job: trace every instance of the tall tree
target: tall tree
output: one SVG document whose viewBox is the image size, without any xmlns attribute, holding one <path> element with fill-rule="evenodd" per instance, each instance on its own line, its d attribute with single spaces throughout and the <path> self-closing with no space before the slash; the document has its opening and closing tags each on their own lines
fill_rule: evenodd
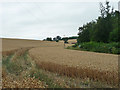
<svg viewBox="0 0 120 90">
<path fill-rule="evenodd" d="M 100 3 L 100 12 L 102 17 L 104 18 L 105 16 L 105 8 L 101 2 Z"/>
<path fill-rule="evenodd" d="M 98 42 L 103 42 L 107 43 L 113 41 L 111 42 L 116 42 L 120 40 L 119 37 L 120 39 L 120 28 L 119 30 L 120 26 L 120 12 L 118 11 L 114 11 L 114 8 L 110 6 L 108 1 L 107 0 L 104 6 L 101 2 L 100 5 L 100 12 L 101 16 L 97 17 L 99 18 L 95 20 L 97 21 L 92 21 L 84 25 L 78 29 L 79 31 L 78 36 L 79 34 L 78 41 L 77 39 L 78 43 L 83 42 L 95 41 Z"/>
</svg>

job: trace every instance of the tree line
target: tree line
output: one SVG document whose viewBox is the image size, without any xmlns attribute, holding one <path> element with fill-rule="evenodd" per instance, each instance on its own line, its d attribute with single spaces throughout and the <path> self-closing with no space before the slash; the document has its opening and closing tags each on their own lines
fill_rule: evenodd
<svg viewBox="0 0 120 90">
<path fill-rule="evenodd" d="M 119 31 L 120 25 L 120 12 L 116 10 L 114 10 L 114 8 L 109 5 L 109 1 L 106 1 L 105 5 L 102 4 L 104 3 L 100 3 L 100 11 L 101 15 L 95 20 L 88 23 L 84 25 L 78 29 L 79 31 L 78 36 L 79 34 L 77 41 L 79 42 L 77 43 L 88 42 L 92 41 L 97 42 L 102 42 L 106 43 L 113 42 L 119 42 L 120 39 L 119 38 L 120 33 L 119 35 L 120 29 Z"/>
<path fill-rule="evenodd" d="M 48 37 L 42 41 L 54 41 L 59 42 L 59 40 L 63 40 L 67 42 L 69 39 L 77 39 L 79 37 L 77 36 L 65 37 L 62 38 L 61 36 L 57 36 L 53 38 L 49 37 Z"/>
</svg>

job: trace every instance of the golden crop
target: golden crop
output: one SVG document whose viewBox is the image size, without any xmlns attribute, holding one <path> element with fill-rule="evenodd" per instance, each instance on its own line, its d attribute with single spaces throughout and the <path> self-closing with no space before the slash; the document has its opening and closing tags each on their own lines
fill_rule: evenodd
<svg viewBox="0 0 120 90">
<path fill-rule="evenodd" d="M 2 44 L 3 45 L 2 52 L 3 56 L 7 56 L 14 53 L 16 54 L 12 59 L 13 61 L 17 59 L 16 58 L 17 56 L 21 56 L 25 50 L 29 48 L 29 56 L 31 56 L 32 60 L 36 61 L 36 65 L 45 70 L 59 74 L 64 76 L 64 75 L 69 77 L 86 79 L 91 80 L 105 82 L 108 84 L 112 84 L 113 85 L 118 86 L 118 55 L 109 54 L 90 52 L 84 51 L 80 51 L 64 49 L 63 41 L 57 42 L 42 41 L 26 40 L 8 39 L 3 39 Z M 38 88 L 40 87 L 44 87 L 42 84 L 42 82 L 35 80 L 37 79 L 31 78 L 25 78 L 22 80 L 14 80 L 13 76 L 11 76 L 5 73 L 3 69 L 3 87 L 8 87 L 8 89 L 10 84 L 12 88 L 17 87 L 25 87 L 25 88 L 29 87 L 33 87 L 33 86 Z M 34 83 L 29 83 L 32 82 Z M 23 84 L 24 82 L 24 86 Z"/>
</svg>

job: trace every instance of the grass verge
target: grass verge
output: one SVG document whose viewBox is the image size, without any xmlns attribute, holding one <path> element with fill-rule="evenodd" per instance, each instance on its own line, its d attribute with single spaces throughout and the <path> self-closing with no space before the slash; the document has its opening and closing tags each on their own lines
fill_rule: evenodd
<svg viewBox="0 0 120 90">
<path fill-rule="evenodd" d="M 55 83 L 54 83 L 52 79 L 48 78 L 48 76 L 42 73 L 40 69 L 37 68 L 35 64 L 31 59 L 28 54 L 28 49 L 23 50 L 21 49 L 16 52 L 3 57 L 2 60 L 4 62 L 2 62 L 4 70 L 3 68 L 3 87 L 6 88 L 16 88 L 16 87 L 18 88 L 23 87 L 21 88 L 31 87 L 35 88 L 35 87 L 37 88 L 42 87 L 46 88 L 44 87 L 51 88 L 60 88 L 61 86 Z M 41 82 L 43 83 L 41 85 L 40 81 Z M 26 82 L 26 86 L 24 85 Z M 34 80 L 35 83 L 33 83 Z M 29 82 L 30 80 L 31 82 Z M 32 83 L 34 84 L 31 84 Z M 40 84 L 40 87 L 39 85 Z M 41 86 L 42 85 L 44 86 Z"/>
<path fill-rule="evenodd" d="M 4 57 L 3 60 L 3 66 L 7 72 L 5 73 L 7 73 L 5 78 L 3 78 L 3 87 L 12 88 L 32 88 L 44 87 L 45 88 L 61 88 L 65 87 L 70 88 L 76 88 L 76 87 L 80 88 L 103 87 L 112 87 L 108 85 L 106 83 L 104 84 L 96 80 L 107 80 L 107 82 L 109 82 L 113 81 L 113 77 L 110 76 L 112 75 L 108 73 L 107 74 L 101 73 L 100 75 L 96 75 L 95 76 L 96 72 L 84 69 L 81 72 L 79 69 L 71 67 L 57 65 L 57 64 L 40 62 L 36 62 L 29 56 L 28 51 L 29 50 L 22 50 L 15 52 L 16 53 Z M 94 81 L 90 80 L 90 77 L 93 77 Z M 108 74 L 109 74 L 109 78 L 107 78 Z M 5 76 L 5 75 L 6 74 L 2 75 Z M 114 81 L 116 80 L 115 78 Z M 101 77 L 105 77 L 103 78 Z M 115 86 L 111 86 L 113 87 Z M 8 83 L 9 82 L 11 83 Z M 106 79 L 105 78 L 106 77 Z"/>
</svg>

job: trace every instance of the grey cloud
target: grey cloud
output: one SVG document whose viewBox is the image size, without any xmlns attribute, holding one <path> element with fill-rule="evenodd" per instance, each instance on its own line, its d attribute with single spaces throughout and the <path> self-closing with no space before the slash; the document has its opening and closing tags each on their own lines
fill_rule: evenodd
<svg viewBox="0 0 120 90">
<path fill-rule="evenodd" d="M 44 3 L 40 2 L 42 3 L 4 3 L 2 6 L 2 7 L 4 11 L 2 14 L 2 36 L 5 37 L 16 37 L 25 38 L 42 39 L 48 37 L 53 37 L 57 35 L 61 35 L 61 36 L 65 35 L 68 36 L 73 35 L 77 35 L 78 30 L 77 30 L 79 26 L 81 26 L 86 23 L 90 21 L 94 20 L 98 17 L 99 13 L 99 3 L 97 2 L 92 2 L 84 3 L 86 2 L 66 3 L 54 3 L 50 2 Z"/>
</svg>

